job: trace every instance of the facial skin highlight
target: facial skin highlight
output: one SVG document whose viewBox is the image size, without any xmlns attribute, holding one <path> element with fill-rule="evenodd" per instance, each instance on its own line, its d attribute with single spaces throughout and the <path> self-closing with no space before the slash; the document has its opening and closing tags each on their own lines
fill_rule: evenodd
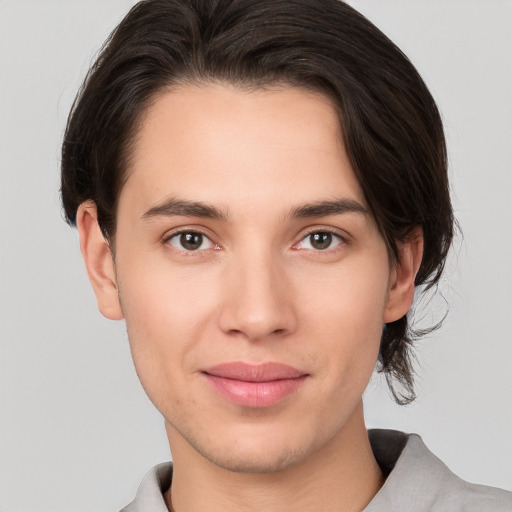
<svg viewBox="0 0 512 512">
<path fill-rule="evenodd" d="M 214 467 L 218 471 L 258 474 L 285 473 L 319 461 L 328 469 L 340 459 L 348 466 L 365 452 L 362 464 L 374 464 L 374 487 L 380 474 L 367 443 L 360 399 L 377 361 L 383 324 L 399 319 L 409 310 L 414 290 L 414 277 L 421 259 L 421 236 L 402 247 L 399 265 L 391 265 L 386 246 L 367 205 L 341 143 L 339 118 L 330 101 L 321 95 L 290 87 L 248 92 L 220 84 L 184 87 L 163 93 L 152 103 L 141 121 L 125 183 L 119 198 L 115 266 L 95 221 L 94 204 L 84 203 L 77 214 L 82 248 L 101 312 L 109 318 L 125 317 L 136 370 L 149 397 L 164 417 L 175 464 L 173 488 L 180 483 L 180 465 Z M 272 403 L 238 402 L 218 390 L 207 370 L 228 363 L 264 364 L 277 363 L 291 367 L 301 375 L 301 383 Z"/>
</svg>

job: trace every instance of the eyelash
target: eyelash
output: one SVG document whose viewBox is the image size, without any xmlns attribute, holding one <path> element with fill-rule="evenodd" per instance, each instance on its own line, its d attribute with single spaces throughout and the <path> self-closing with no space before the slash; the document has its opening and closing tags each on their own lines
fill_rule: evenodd
<svg viewBox="0 0 512 512">
<path fill-rule="evenodd" d="M 306 240 L 310 237 L 316 234 L 325 234 L 329 235 L 338 240 L 338 242 L 333 248 L 319 249 L 311 248 L 313 249 L 301 249 L 303 250 L 307 250 L 314 253 L 331 253 L 339 250 L 340 246 L 346 244 L 346 239 L 342 235 L 335 231 L 330 229 L 324 229 L 320 228 L 318 229 L 314 229 L 306 233 L 298 242 L 293 245 L 293 249 L 300 250 L 297 246 Z"/>
<path fill-rule="evenodd" d="M 164 237 L 163 242 L 165 244 L 170 245 L 175 249 L 187 255 L 198 254 L 204 254 L 204 251 L 220 249 L 219 245 L 214 243 L 208 235 L 198 230 L 189 229 L 191 230 L 182 229 L 182 230 L 175 232 L 168 236 Z M 336 231 L 328 229 L 315 229 L 308 232 L 301 237 L 299 241 L 293 244 L 292 248 L 296 250 L 305 250 L 316 253 L 331 253 L 339 249 L 339 246 L 346 243 L 346 239 Z M 332 248 L 328 247 L 324 249 L 307 248 L 301 249 L 298 246 L 309 238 L 317 234 L 326 234 L 331 236 L 339 242 Z M 202 238 L 200 246 L 196 249 L 186 249 L 181 242 L 178 242 L 182 247 L 177 247 L 170 243 L 173 240 L 184 235 L 201 236 Z M 212 246 L 201 250 L 200 247 L 206 240 L 209 241 Z"/>
<path fill-rule="evenodd" d="M 163 239 L 163 243 L 170 245 L 174 248 L 186 254 L 192 254 L 196 253 L 199 254 L 203 253 L 208 250 L 218 250 L 219 246 L 213 242 L 209 236 L 202 232 L 197 230 L 189 229 L 185 229 L 175 232 L 168 236 Z M 178 239 L 184 235 L 198 236 L 202 237 L 201 244 L 202 246 L 205 241 L 209 241 L 212 246 L 205 249 L 201 249 L 189 250 L 183 247 L 176 247 L 171 244 L 172 239 Z"/>
</svg>

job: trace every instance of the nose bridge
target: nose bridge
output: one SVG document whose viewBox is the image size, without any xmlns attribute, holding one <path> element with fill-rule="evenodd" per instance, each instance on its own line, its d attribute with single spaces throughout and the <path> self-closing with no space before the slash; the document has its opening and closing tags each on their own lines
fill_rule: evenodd
<svg viewBox="0 0 512 512">
<path fill-rule="evenodd" d="M 258 340 L 270 335 L 283 334 L 293 331 L 296 325 L 292 298 L 285 269 L 282 260 L 267 247 L 257 247 L 253 245 L 235 255 L 226 269 L 226 297 L 221 314 L 221 326 L 224 331 L 242 333 L 249 339 Z"/>
</svg>

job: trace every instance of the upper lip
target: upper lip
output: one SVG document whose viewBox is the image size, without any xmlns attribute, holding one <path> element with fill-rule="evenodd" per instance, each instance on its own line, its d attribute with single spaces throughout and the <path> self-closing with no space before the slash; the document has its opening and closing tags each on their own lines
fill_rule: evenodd
<svg viewBox="0 0 512 512">
<path fill-rule="evenodd" d="M 224 378 L 249 382 L 268 382 L 277 380 L 292 379 L 308 375 L 304 372 L 291 366 L 275 362 L 269 362 L 261 364 L 253 364 L 241 362 L 228 362 L 204 369 L 203 372 L 213 376 Z"/>
</svg>

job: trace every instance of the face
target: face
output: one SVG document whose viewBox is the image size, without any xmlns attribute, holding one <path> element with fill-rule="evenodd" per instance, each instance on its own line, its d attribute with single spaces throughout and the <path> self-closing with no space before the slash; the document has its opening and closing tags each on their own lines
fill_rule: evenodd
<svg viewBox="0 0 512 512">
<path fill-rule="evenodd" d="M 145 114 L 137 138 L 127 180 L 119 199 L 115 270 L 110 276 L 116 294 L 96 289 L 100 308 L 107 317 L 125 316 L 136 370 L 148 395 L 165 418 L 172 448 L 184 444 L 219 466 L 238 471 L 276 471 L 297 463 L 341 436 L 358 406 L 377 359 L 383 323 L 400 318 L 409 306 L 399 296 L 400 271 L 391 266 L 385 244 L 372 218 L 343 148 L 337 113 L 327 98 L 294 88 L 247 92 L 226 86 L 187 87 L 160 95 Z"/>
</svg>

